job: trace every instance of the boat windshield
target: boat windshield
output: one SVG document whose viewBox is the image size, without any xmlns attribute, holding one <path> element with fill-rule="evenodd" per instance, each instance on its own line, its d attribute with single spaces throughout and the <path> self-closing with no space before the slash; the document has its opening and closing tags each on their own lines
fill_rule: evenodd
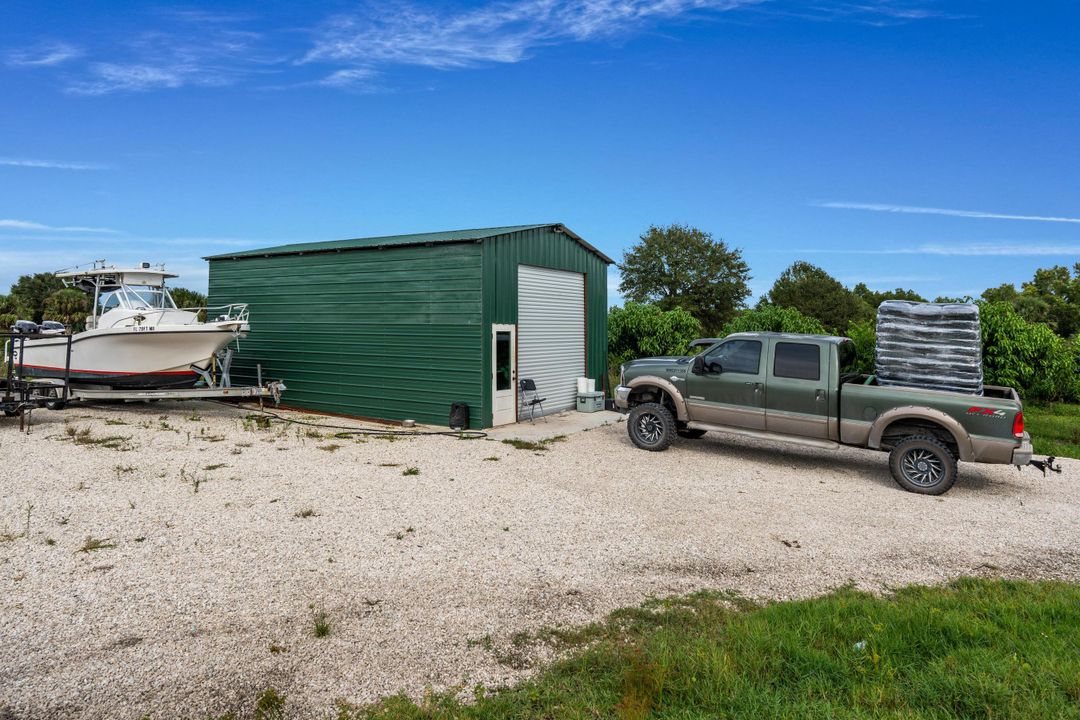
<svg viewBox="0 0 1080 720">
<path fill-rule="evenodd" d="M 98 300 L 100 314 L 116 308 L 121 308 L 138 310 L 151 309 L 175 309 L 175 305 L 166 288 L 162 287 L 155 287 L 122 285 L 100 293 Z"/>
<path fill-rule="evenodd" d="M 163 287 L 136 287 L 124 286 L 125 290 L 129 293 L 133 303 L 140 304 L 153 309 L 175 309 L 175 306 L 167 290 Z"/>
</svg>

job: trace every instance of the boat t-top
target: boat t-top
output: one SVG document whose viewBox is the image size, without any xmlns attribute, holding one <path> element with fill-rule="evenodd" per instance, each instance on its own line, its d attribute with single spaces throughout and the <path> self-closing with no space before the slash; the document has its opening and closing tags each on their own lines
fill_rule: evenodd
<svg viewBox="0 0 1080 720">
<path fill-rule="evenodd" d="M 103 262 L 89 269 L 56 273 L 66 286 L 80 290 L 93 297 L 92 314 L 86 318 L 85 329 L 72 334 L 70 364 L 67 357 L 68 340 L 66 331 L 57 328 L 56 334 L 23 340 L 20 362 L 26 373 L 41 377 L 64 377 L 66 367 L 70 367 L 70 383 L 118 388 L 175 388 L 192 387 L 201 379 L 207 379 L 216 354 L 234 340 L 245 337 L 249 329 L 247 304 L 236 304 L 214 308 L 177 308 L 165 284 L 166 279 L 179 277 L 147 263 L 128 269 L 105 266 Z"/>
</svg>

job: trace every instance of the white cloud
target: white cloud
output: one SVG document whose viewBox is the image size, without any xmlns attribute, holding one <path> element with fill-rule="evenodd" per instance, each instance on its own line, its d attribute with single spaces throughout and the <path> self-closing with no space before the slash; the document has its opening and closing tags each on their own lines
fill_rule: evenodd
<svg viewBox="0 0 1080 720">
<path fill-rule="evenodd" d="M 82 74 L 70 78 L 66 89 L 70 93 L 84 95 L 101 95 L 117 92 L 140 92 L 189 86 L 216 87 L 231 85 L 255 73 L 265 71 L 268 66 L 283 63 L 283 57 L 262 51 L 263 34 L 232 27 L 242 17 L 220 16 L 207 13 L 179 11 L 171 15 L 176 26 L 167 32 L 155 31 L 142 32 L 125 41 L 117 44 L 113 59 L 90 62 Z"/>
<path fill-rule="evenodd" d="M 882 247 L 870 249 L 804 249 L 800 252 L 819 254 L 906 255 L 967 256 L 973 257 L 980 256 L 1080 256 L 1080 245 L 1072 244 L 1036 245 L 1020 242 L 1003 242 L 1001 243 L 930 243 L 905 247 Z"/>
<path fill-rule="evenodd" d="M 1080 224 L 1080 218 L 1072 217 L 1009 214 L 990 212 L 902 205 L 879 203 L 843 202 L 816 202 L 811 204 L 821 208 L 844 209 L 849 209 L 889 213 L 935 215 L 966 218 L 993 219 L 1063 223 L 1075 223 Z"/>
<path fill-rule="evenodd" d="M 570 2 L 566 0 L 520 0 L 516 2 L 495 2 L 455 13 L 400 3 L 365 6 L 363 13 L 336 15 L 325 23 L 314 46 L 299 62 L 347 63 L 368 67 L 391 65 L 410 65 L 446 69 L 471 67 L 484 63 L 514 63 L 525 59 L 531 51 L 541 46 L 570 41 L 583 41 L 626 34 L 638 30 L 651 21 L 670 19 L 700 11 L 722 12 L 760 4 L 763 0 L 596 0 L 592 2 Z"/>
<path fill-rule="evenodd" d="M 192 9 L 162 9 L 146 14 L 166 28 L 131 32 L 126 37 L 106 39 L 100 51 L 84 51 L 64 42 L 8 53 L 7 64 L 23 67 L 73 65 L 58 76 L 71 94 L 97 96 L 118 92 L 139 92 L 195 86 L 218 87 L 233 85 L 267 73 L 307 74 L 270 87 L 326 86 L 351 90 L 378 90 L 372 79 L 391 66 L 418 66 L 447 70 L 493 64 L 522 62 L 541 48 L 569 43 L 622 39 L 666 23 L 699 21 L 734 12 L 809 20 L 890 24 L 953 16 L 922 8 L 932 0 L 654 0 L 487 0 L 469 7 L 458 4 L 420 4 L 407 0 L 365 1 L 357 10 L 333 15 L 314 28 L 277 27 L 257 33 L 243 29 L 255 19 L 249 15 Z M 307 33 L 314 39 L 307 51 L 294 52 L 291 48 L 298 31 Z M 316 63 L 327 66 L 320 79 L 298 68 Z M 86 55 L 83 63 L 70 62 Z"/>
<path fill-rule="evenodd" d="M 0 166 L 55 169 L 78 170 L 100 170 L 111 169 L 106 165 L 92 163 L 40 160 L 34 159 L 0 158 Z"/>
<path fill-rule="evenodd" d="M 26 230 L 35 231 L 62 232 L 77 232 L 114 234 L 119 232 L 110 228 L 96 227 L 72 226 L 52 226 L 32 221 L 13 219 L 0 219 L 0 229 Z"/>
<path fill-rule="evenodd" d="M 330 87 L 345 88 L 368 87 L 371 79 L 377 74 L 371 68 L 351 68 L 336 71 L 317 82 L 317 84 Z"/>
<path fill-rule="evenodd" d="M 65 43 L 54 43 L 37 47 L 32 49 L 19 50 L 10 52 L 7 56 L 7 64 L 18 67 L 47 67 L 59 65 L 82 55 L 82 51 L 72 45 Z"/>
</svg>

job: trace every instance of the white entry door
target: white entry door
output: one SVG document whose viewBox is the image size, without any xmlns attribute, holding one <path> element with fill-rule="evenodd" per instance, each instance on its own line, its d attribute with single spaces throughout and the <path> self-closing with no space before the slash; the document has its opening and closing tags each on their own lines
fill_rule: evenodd
<svg viewBox="0 0 1080 720">
<path fill-rule="evenodd" d="M 492 324 L 492 400 L 493 416 L 492 425 L 497 426 L 514 423 L 517 419 L 516 326 L 507 324 Z"/>
</svg>

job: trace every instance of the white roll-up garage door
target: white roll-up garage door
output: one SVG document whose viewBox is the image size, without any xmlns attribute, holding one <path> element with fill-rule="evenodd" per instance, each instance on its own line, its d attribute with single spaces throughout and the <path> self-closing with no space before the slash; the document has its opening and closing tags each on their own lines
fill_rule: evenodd
<svg viewBox="0 0 1080 720">
<path fill-rule="evenodd" d="M 543 403 L 545 414 L 576 407 L 577 378 L 585 376 L 585 295 L 583 274 L 522 265 L 518 268 L 518 379 L 534 379 L 541 397 L 547 398 Z M 527 409 L 524 415 L 519 411 L 519 418 L 527 417 Z"/>
</svg>

